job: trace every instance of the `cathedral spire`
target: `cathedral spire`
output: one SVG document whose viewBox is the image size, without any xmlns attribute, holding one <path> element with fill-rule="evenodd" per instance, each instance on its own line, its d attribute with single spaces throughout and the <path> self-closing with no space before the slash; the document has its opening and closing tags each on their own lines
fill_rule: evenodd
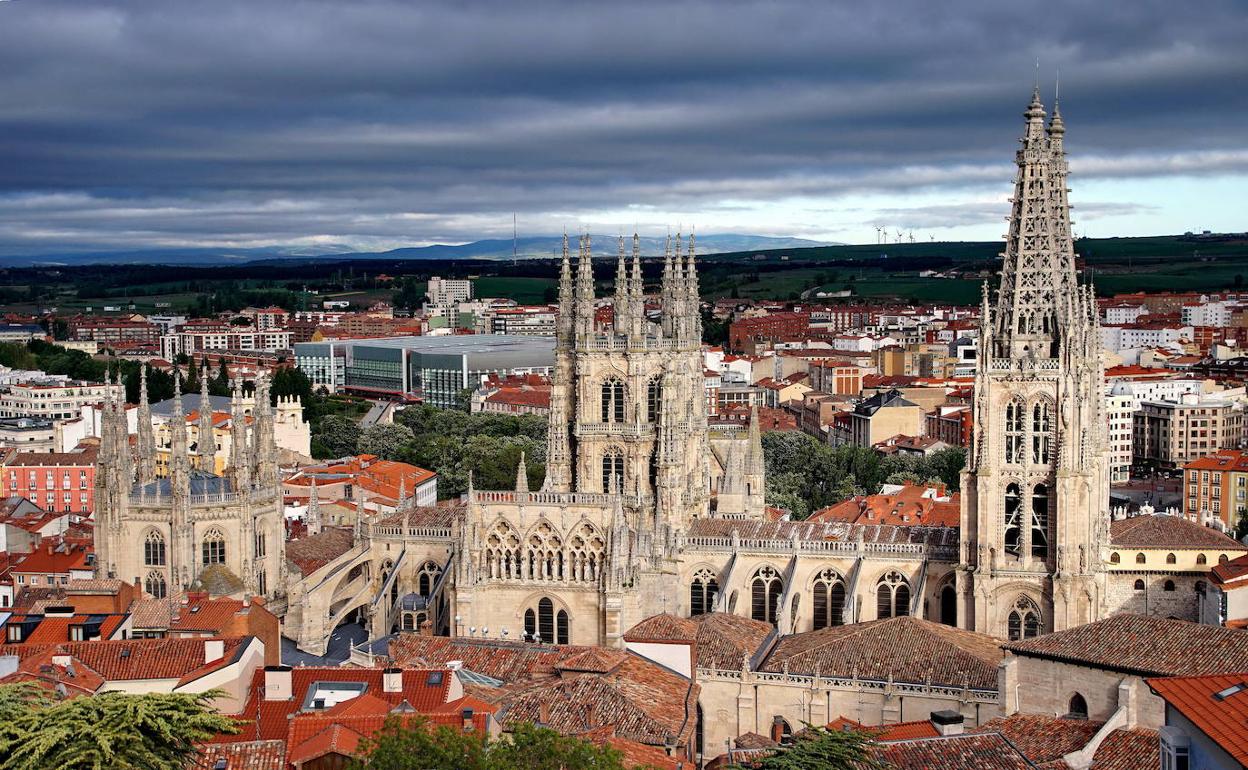
<svg viewBox="0 0 1248 770">
<path fill-rule="evenodd" d="M 321 514 L 320 510 L 316 477 L 314 475 L 311 479 L 310 495 L 307 512 L 307 535 L 313 535 L 318 534 L 322 528 Z"/>
<path fill-rule="evenodd" d="M 141 485 L 149 484 L 156 479 L 156 451 L 153 424 L 148 394 L 147 372 L 148 364 L 140 364 L 139 403 L 136 418 L 138 473 L 138 480 Z"/>
<path fill-rule="evenodd" d="M 171 435 L 169 461 L 169 476 L 172 494 L 176 497 L 190 495 L 190 466 L 186 419 L 182 397 L 182 384 L 179 374 L 175 369 L 175 387 L 173 403 L 170 418 Z"/>
<path fill-rule="evenodd" d="M 567 234 L 565 229 L 562 239 L 562 251 L 558 295 L 558 344 L 568 346 L 572 337 L 574 324 L 574 287 L 569 250 L 569 243 Z"/>
<path fill-rule="evenodd" d="M 631 332 L 631 317 L 632 313 L 630 284 L 629 279 L 624 238 L 621 234 L 618 239 L 618 248 L 617 267 L 614 285 L 614 299 L 613 306 L 614 330 L 617 335 L 627 334 Z"/>
<path fill-rule="evenodd" d="M 250 489 L 250 474 L 252 463 L 248 450 L 247 423 L 244 401 L 243 382 L 241 377 L 236 376 L 232 384 L 231 407 L 230 453 L 229 474 L 233 481 L 233 488 L 235 492 Z"/>
<path fill-rule="evenodd" d="M 197 441 L 198 467 L 205 472 L 215 473 L 215 438 L 213 428 L 213 420 L 212 407 L 208 387 L 208 376 L 200 376 L 200 396 L 198 410 Z"/>
<path fill-rule="evenodd" d="M 525 453 L 522 449 L 517 467 L 515 489 L 516 492 L 525 493 L 529 492 L 528 476 Z"/>
<path fill-rule="evenodd" d="M 684 278 L 685 307 L 684 312 L 688 338 L 691 343 L 700 344 L 701 340 L 700 296 L 695 259 L 695 237 L 691 231 L 687 244 Z"/>
<path fill-rule="evenodd" d="M 592 242 L 588 234 L 583 234 L 580 239 L 577 271 L 575 305 L 576 333 L 577 337 L 584 337 L 593 333 L 594 329 L 595 296 L 592 263 Z"/>
<path fill-rule="evenodd" d="M 1065 189 L 1066 164 L 1059 138 L 1064 131 L 1059 120 L 1057 135 L 1049 134 L 1044 125 L 1045 113 L 1037 87 L 1025 113 L 1026 131 L 1016 155 L 1017 172 L 994 327 L 997 347 L 993 353 L 1006 358 L 1054 358 L 1071 320 L 1075 282 L 1073 246 L 1070 237 L 1069 209 Z"/>
</svg>

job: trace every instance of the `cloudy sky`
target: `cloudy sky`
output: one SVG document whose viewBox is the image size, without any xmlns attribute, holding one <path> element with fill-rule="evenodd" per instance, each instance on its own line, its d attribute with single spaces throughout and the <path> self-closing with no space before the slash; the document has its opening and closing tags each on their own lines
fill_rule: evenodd
<svg viewBox="0 0 1248 770">
<path fill-rule="evenodd" d="M 872 3 L 707 0 L 703 2 L 383 2 L 371 0 L 4 0 L 0 2 L 0 255 L 131 248 L 294 246 L 307 249 L 382 248 L 510 235 L 513 211 L 526 235 L 572 230 L 661 232 L 670 226 L 872 243 L 878 224 L 932 238 L 997 239 L 1003 231 L 1013 152 L 1038 61 L 1047 104 L 1059 67 L 1078 232 L 1096 236 L 1244 229 L 1248 182 L 1248 8 L 1242 0 L 1017 3 L 999 0 L 947 3 L 913 0 Z"/>
</svg>

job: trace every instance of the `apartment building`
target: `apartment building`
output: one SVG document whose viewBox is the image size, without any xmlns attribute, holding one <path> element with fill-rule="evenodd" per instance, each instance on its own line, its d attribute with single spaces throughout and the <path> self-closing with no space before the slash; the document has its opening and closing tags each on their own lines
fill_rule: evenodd
<svg viewBox="0 0 1248 770">
<path fill-rule="evenodd" d="M 0 418 L 31 417 L 58 420 L 77 418 L 83 406 L 102 402 L 111 390 L 120 399 L 122 386 L 66 380 L 59 378 L 47 378 L 12 384 L 0 389 Z"/>
<path fill-rule="evenodd" d="M 50 512 L 56 511 L 73 513 L 85 518 L 94 511 L 94 497 L 97 448 L 89 445 L 70 452 L 27 452 L 9 449 L 0 453 L 0 498 L 22 497 Z"/>
<path fill-rule="evenodd" d="M 1235 402 L 1187 394 L 1179 401 L 1143 401 L 1134 415 L 1133 438 L 1133 453 L 1135 461 L 1161 468 L 1172 469 L 1179 468 L 1199 457 L 1224 449 L 1240 448 L 1243 437 L 1243 406 Z"/>
<path fill-rule="evenodd" d="M 1203 523 L 1212 518 L 1217 518 L 1226 526 L 1232 528 L 1248 511 L 1248 453 L 1238 450 L 1222 450 L 1217 453 L 1194 459 L 1184 465 L 1184 513 L 1190 519 Z"/>
</svg>

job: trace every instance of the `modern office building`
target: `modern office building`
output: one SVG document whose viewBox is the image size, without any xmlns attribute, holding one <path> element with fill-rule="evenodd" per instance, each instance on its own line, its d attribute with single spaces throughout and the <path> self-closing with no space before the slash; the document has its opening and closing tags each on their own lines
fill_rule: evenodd
<svg viewBox="0 0 1248 770">
<path fill-rule="evenodd" d="M 477 387 L 486 374 L 549 374 L 554 361 L 554 338 L 510 335 L 449 335 L 445 336 L 413 336 L 376 339 L 299 343 L 294 346 L 297 365 L 312 381 L 315 387 L 323 386 L 332 391 L 342 390 L 380 397 L 423 402 L 442 407 L 453 406 L 460 391 Z"/>
</svg>

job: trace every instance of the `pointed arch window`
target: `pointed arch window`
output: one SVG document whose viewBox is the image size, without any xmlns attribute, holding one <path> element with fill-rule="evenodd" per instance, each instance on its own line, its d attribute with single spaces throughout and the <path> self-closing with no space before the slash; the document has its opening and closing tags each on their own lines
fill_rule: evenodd
<svg viewBox="0 0 1248 770">
<path fill-rule="evenodd" d="M 532 580 L 564 580 L 564 553 L 562 540 L 549 523 L 543 521 L 533 529 L 527 540 L 523 577 Z"/>
<path fill-rule="evenodd" d="M 719 589 L 716 573 L 707 567 L 695 571 L 690 587 L 690 616 L 696 616 L 713 612 Z"/>
<path fill-rule="evenodd" d="M 1018 598 L 1012 607 L 1007 620 L 1007 637 L 1011 642 L 1035 637 L 1040 635 L 1043 627 L 1042 618 L 1039 608 L 1033 599 L 1024 595 Z"/>
<path fill-rule="evenodd" d="M 618 378 L 612 377 L 602 382 L 600 395 L 601 405 L 601 421 L 605 423 L 621 423 L 625 421 L 625 392 L 624 383 Z"/>
<path fill-rule="evenodd" d="M 145 566 L 166 566 L 166 542 L 164 536 L 159 532 L 155 530 L 149 530 L 144 541 L 144 562 Z"/>
<path fill-rule="evenodd" d="M 1021 506 L 1022 502 L 1020 488 L 1017 483 L 1010 483 L 1006 488 L 1003 504 L 1004 537 L 1004 549 L 1007 554 L 1016 557 L 1021 556 Z"/>
<path fill-rule="evenodd" d="M 601 571 L 605 550 L 605 539 L 587 520 L 575 529 L 569 541 L 568 558 L 568 580 L 593 583 L 597 581 Z"/>
<path fill-rule="evenodd" d="M 751 582 L 752 601 L 751 606 L 751 617 L 755 620 L 776 624 L 779 598 L 783 590 L 783 583 L 778 572 L 770 566 L 764 566 L 757 570 Z"/>
<path fill-rule="evenodd" d="M 568 613 L 561 609 L 556 613 L 552 599 L 544 597 L 538 601 L 536 608 L 528 608 L 525 613 L 525 632 L 529 638 L 544 643 L 568 644 L 570 635 L 569 631 L 570 621 Z"/>
<path fill-rule="evenodd" d="M 1050 427 L 1051 423 L 1050 408 L 1047 401 L 1040 401 L 1033 405 L 1032 412 L 1032 464 L 1049 464 Z"/>
<path fill-rule="evenodd" d="M 224 564 L 226 560 L 226 547 L 225 536 L 219 528 L 213 527 L 206 532 L 203 538 L 201 548 L 203 566 L 218 564 Z"/>
<path fill-rule="evenodd" d="M 1036 484 L 1032 490 L 1031 531 L 1031 553 L 1033 557 L 1042 558 L 1047 558 L 1049 550 L 1049 499 L 1048 490 L 1045 484 Z"/>
<path fill-rule="evenodd" d="M 603 493 L 616 492 L 622 492 L 624 488 L 624 455 L 622 450 L 616 447 L 612 447 L 607 449 L 603 456 L 602 463 L 602 489 Z"/>
<path fill-rule="evenodd" d="M 520 578 L 520 536 L 503 520 L 494 525 L 494 529 L 485 540 L 485 562 L 481 571 L 494 580 L 512 580 Z"/>
<path fill-rule="evenodd" d="M 1080 693 L 1076 692 L 1070 699 L 1067 718 L 1088 720 L 1088 708 L 1086 700 Z"/>
<path fill-rule="evenodd" d="M 1023 447 L 1025 422 L 1025 405 L 1020 401 L 1012 401 L 1006 406 L 1005 417 L 1005 463 L 1010 464 L 1021 464 Z"/>
<path fill-rule="evenodd" d="M 884 618 L 906 616 L 910 614 L 910 603 L 911 593 L 907 579 L 900 573 L 896 571 L 890 571 L 880 578 L 877 584 L 877 617 Z"/>
<path fill-rule="evenodd" d="M 842 625 L 845 600 L 845 585 L 840 575 L 833 570 L 827 569 L 820 572 L 814 583 L 813 590 L 813 628 L 817 630 L 822 628 Z"/>
<path fill-rule="evenodd" d="M 167 584 L 163 573 L 153 570 L 146 575 L 144 582 L 144 590 L 155 599 L 164 599 L 167 595 Z"/>
<path fill-rule="evenodd" d="M 419 570 L 417 581 L 418 594 L 422 597 L 429 598 L 432 594 L 433 588 L 442 572 L 441 568 L 435 561 L 426 561 Z M 394 581 L 397 587 L 398 581 Z"/>
<path fill-rule="evenodd" d="M 658 423 L 662 399 L 662 385 L 660 377 L 655 377 L 650 379 L 647 385 L 647 421 L 651 423 Z"/>
</svg>

